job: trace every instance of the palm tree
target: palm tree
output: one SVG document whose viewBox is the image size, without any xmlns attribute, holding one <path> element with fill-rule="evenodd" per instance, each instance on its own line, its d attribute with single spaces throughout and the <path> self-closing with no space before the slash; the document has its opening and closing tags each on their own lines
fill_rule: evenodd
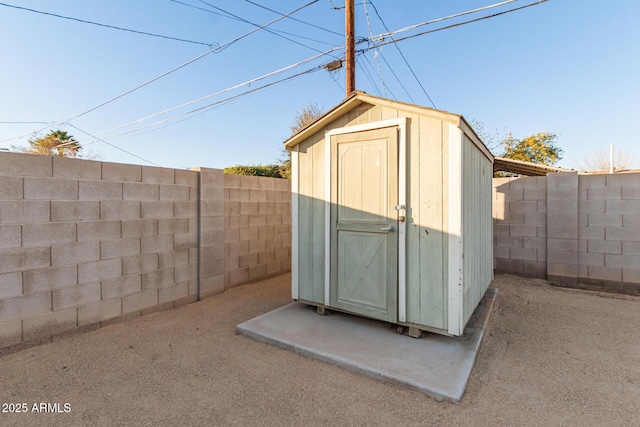
<svg viewBox="0 0 640 427">
<path fill-rule="evenodd" d="M 41 155 L 65 157 L 78 157 L 82 148 L 78 142 L 74 138 L 65 131 L 59 130 L 53 130 L 43 137 L 32 139 L 28 141 L 29 145 L 28 147 L 13 147 L 25 153 Z"/>
</svg>

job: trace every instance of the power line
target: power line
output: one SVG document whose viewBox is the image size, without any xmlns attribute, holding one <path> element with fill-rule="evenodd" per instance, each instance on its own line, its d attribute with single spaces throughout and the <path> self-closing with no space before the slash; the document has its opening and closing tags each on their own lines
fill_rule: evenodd
<svg viewBox="0 0 640 427">
<path fill-rule="evenodd" d="M 93 137 L 99 141 L 104 143 L 125 153 L 144 161 L 152 165 L 160 167 L 161 166 L 157 164 L 140 156 L 130 152 L 104 140 L 93 135 L 71 124 L 68 125 L 79 131 L 89 136 Z M 84 144 L 86 145 L 80 145 L 80 147 L 82 147 L 89 144 Z M 60 147 L 59 145 L 55 148 Z"/>
<path fill-rule="evenodd" d="M 473 23 L 492 18 L 541 4 L 550 0 L 539 0 L 539 1 L 508 10 L 474 19 L 450 25 L 436 29 L 422 32 L 385 42 L 378 43 L 361 50 L 363 51 L 367 51 L 374 48 L 396 43 L 409 39 L 420 36 L 436 32 L 461 26 Z"/>
<path fill-rule="evenodd" d="M 107 28 L 109 28 L 127 32 L 155 37 L 182 42 L 207 46 L 207 47 L 211 47 L 210 43 L 203 42 L 167 36 L 141 31 L 95 22 L 61 15 L 28 8 L 4 3 L 0 3 L 1 6 L 27 11 L 35 13 L 59 18 Z"/>
<path fill-rule="evenodd" d="M 324 31 L 339 36 L 344 37 L 344 34 L 310 23 L 293 17 L 288 17 L 293 20 L 304 24 Z M 244 0 L 256 6 L 277 14 L 282 15 L 282 13 L 262 5 L 255 2 L 251 0 Z"/>
<path fill-rule="evenodd" d="M 379 59 L 378 58 L 378 54 L 381 52 L 377 49 L 374 49 L 374 57 L 376 61 L 377 69 L 380 81 L 382 85 L 383 91 L 385 98 L 387 90 L 383 77 Z M 369 18 L 369 14 L 366 5 L 366 0 L 363 3 L 363 8 L 365 13 L 367 25 L 368 27 L 370 36 L 374 36 Z"/>
<path fill-rule="evenodd" d="M 433 107 L 436 108 L 434 103 L 418 77 L 411 66 L 408 61 L 398 44 L 394 44 L 403 60 L 420 87 L 430 102 Z M 386 31 L 389 32 L 389 30 L 373 2 L 370 0 L 370 3 L 373 9 Z M 415 102 L 407 90 L 404 86 L 396 76 L 396 78 L 400 84 L 411 100 L 415 103 Z M 389 64 L 383 56 L 383 59 L 387 64 L 395 77 L 395 74 Z M 393 40 L 393 37 L 389 37 Z"/>
</svg>

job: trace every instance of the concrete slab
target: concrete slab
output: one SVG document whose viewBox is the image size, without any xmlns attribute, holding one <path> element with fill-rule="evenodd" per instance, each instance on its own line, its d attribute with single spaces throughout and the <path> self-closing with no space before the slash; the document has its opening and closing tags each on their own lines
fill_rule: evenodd
<svg viewBox="0 0 640 427">
<path fill-rule="evenodd" d="M 453 338 L 430 333 L 417 340 L 400 334 L 382 322 L 343 313 L 334 312 L 326 316 L 316 315 L 316 308 L 295 302 L 237 325 L 237 332 L 260 341 L 304 354 L 374 378 L 388 381 L 417 389 L 438 400 L 460 401 L 463 395 L 489 320 L 498 289 L 489 288 L 465 329 L 464 336 Z"/>
</svg>

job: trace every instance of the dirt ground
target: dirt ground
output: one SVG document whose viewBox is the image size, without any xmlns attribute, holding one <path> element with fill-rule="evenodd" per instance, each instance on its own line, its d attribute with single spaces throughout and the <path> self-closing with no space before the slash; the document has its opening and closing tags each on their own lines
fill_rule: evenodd
<svg viewBox="0 0 640 427">
<path fill-rule="evenodd" d="M 640 299 L 556 288 L 543 281 L 499 275 L 492 286 L 500 288 L 493 317 L 461 404 L 439 403 L 418 392 L 354 374 L 333 366 L 235 334 L 235 325 L 289 302 L 289 274 L 255 284 L 238 287 L 204 301 L 172 311 L 159 313 L 0 357 L 0 404 L 27 403 L 28 413 L 0 414 L 0 425 L 366 425 L 509 426 L 534 425 L 595 426 L 640 426 Z M 61 412 L 67 402 L 70 413 L 32 413 L 33 403 L 58 403 Z"/>
</svg>

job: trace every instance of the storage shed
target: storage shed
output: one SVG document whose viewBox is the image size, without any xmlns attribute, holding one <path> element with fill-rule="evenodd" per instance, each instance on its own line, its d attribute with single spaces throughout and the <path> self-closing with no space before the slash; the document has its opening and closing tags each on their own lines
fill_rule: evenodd
<svg viewBox="0 0 640 427">
<path fill-rule="evenodd" d="M 410 334 L 415 336 L 424 330 L 458 337 L 493 279 L 492 234 L 492 194 L 493 156 L 461 115 L 372 96 L 356 91 L 341 103 L 284 142 L 292 160 L 292 299 L 319 307 L 342 311 L 409 327 Z"/>
</svg>

